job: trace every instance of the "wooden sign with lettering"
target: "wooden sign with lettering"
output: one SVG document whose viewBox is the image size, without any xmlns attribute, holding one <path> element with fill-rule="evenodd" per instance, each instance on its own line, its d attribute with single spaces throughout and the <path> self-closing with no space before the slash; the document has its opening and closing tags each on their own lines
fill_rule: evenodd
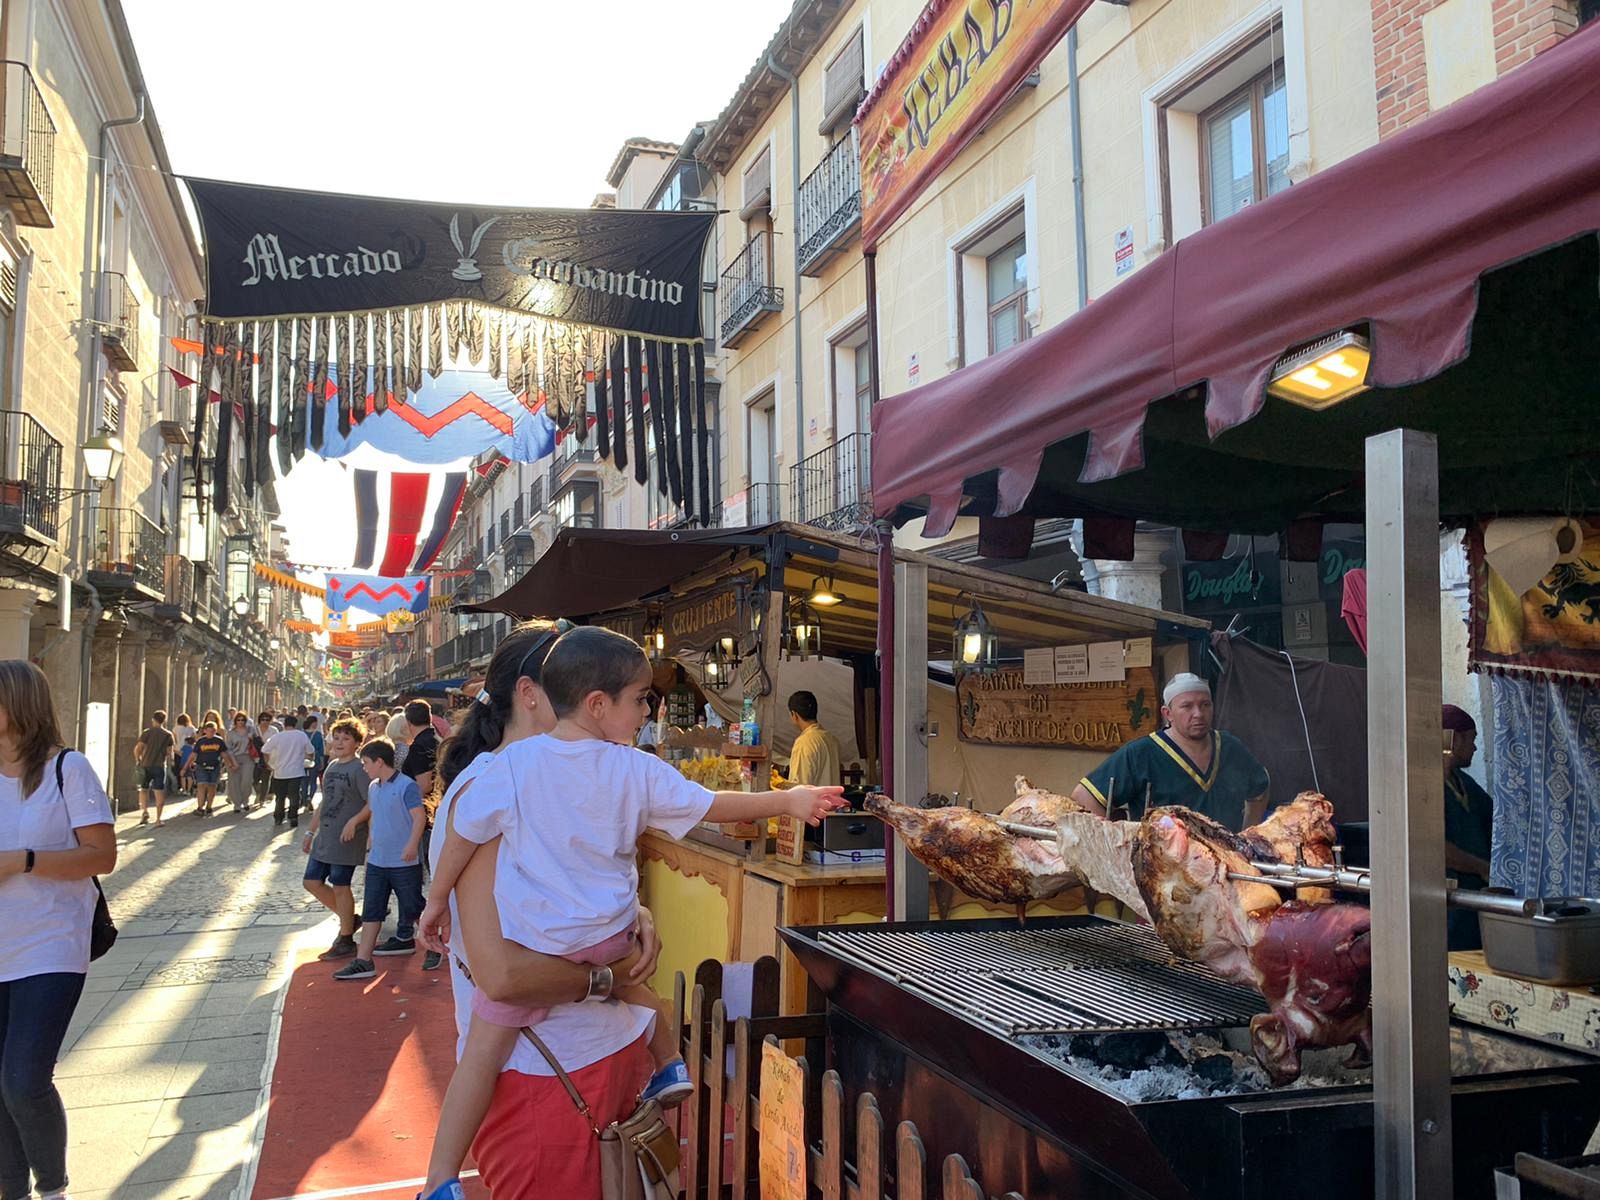
<svg viewBox="0 0 1600 1200">
<path fill-rule="evenodd" d="M 1022 668 L 986 673 L 961 673 L 956 680 L 959 739 L 994 745 L 1056 747 L 1111 751 L 1159 727 L 1160 694 L 1153 668 L 1131 669 L 1124 681 L 1026 686 Z"/>
<path fill-rule="evenodd" d="M 807 1150 L 805 1136 L 805 1073 L 800 1063 L 783 1053 L 775 1041 L 770 1039 L 762 1045 L 760 1088 L 760 1121 L 759 1176 L 761 1200 L 807 1200 Z"/>
<path fill-rule="evenodd" d="M 708 650 L 722 638 L 730 637 L 742 641 L 749 628 L 743 587 L 735 585 L 706 589 L 669 601 L 664 607 L 663 621 L 667 652 Z"/>
</svg>

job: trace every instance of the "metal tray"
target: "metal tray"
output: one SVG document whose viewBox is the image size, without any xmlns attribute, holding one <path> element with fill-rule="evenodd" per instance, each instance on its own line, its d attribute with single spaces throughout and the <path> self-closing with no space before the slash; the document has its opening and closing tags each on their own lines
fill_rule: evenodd
<svg viewBox="0 0 1600 1200">
<path fill-rule="evenodd" d="M 1540 912 L 1532 916 L 1479 912 L 1483 949 L 1488 966 L 1496 972 L 1542 983 L 1562 985 L 1590 984 L 1600 980 L 1600 900 L 1589 898 L 1560 898 L 1542 900 Z"/>
</svg>

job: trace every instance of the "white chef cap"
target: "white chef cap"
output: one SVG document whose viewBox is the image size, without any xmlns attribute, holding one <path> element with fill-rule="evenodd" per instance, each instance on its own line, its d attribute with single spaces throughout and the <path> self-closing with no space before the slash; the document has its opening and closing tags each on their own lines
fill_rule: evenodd
<svg viewBox="0 0 1600 1200">
<path fill-rule="evenodd" d="M 1167 684 L 1163 692 L 1163 705 L 1170 705 L 1177 696 L 1192 692 L 1203 692 L 1209 696 L 1211 691 L 1210 686 L 1197 675 L 1190 673 L 1180 673 L 1172 678 Z"/>
</svg>

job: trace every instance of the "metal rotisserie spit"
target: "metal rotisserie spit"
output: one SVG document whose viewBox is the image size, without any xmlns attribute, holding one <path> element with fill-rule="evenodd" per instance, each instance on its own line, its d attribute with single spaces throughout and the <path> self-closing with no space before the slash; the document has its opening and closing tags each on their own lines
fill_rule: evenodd
<svg viewBox="0 0 1600 1200">
<path fill-rule="evenodd" d="M 988 1194 L 1015 1189 L 1030 1200 L 1223 1200 L 1333 1192 L 1343 1200 L 1373 1195 L 1371 1071 L 1344 1066 L 1345 1049 L 1311 1051 L 1299 1082 L 1275 1089 L 1249 1052 L 1244 1026 L 1265 1007 L 1261 997 L 1175 955 L 1147 928 L 1087 916 L 1032 920 L 1022 929 L 1012 919 L 783 929 L 781 933 L 828 1004 L 828 1065 L 841 1073 L 849 1113 L 858 1094 L 873 1092 L 889 1125 L 913 1119 L 934 1158 L 960 1152 Z M 1457 1196 L 1492 1196 L 1492 1171 L 1522 1150 L 1550 1158 L 1580 1153 L 1600 1114 L 1600 1060 L 1476 1028 L 1452 1026 Z"/>
</svg>

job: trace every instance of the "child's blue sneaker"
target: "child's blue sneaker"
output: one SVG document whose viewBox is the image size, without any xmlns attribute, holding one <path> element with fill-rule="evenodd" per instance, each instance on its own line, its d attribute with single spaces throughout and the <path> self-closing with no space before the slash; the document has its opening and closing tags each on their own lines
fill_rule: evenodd
<svg viewBox="0 0 1600 1200">
<path fill-rule="evenodd" d="M 418 1194 L 417 1200 L 464 1200 L 464 1192 L 458 1179 L 452 1178 L 441 1185 L 425 1196 Z"/>
<path fill-rule="evenodd" d="M 641 1095 L 641 1101 L 657 1100 L 664 1108 L 679 1104 L 694 1091 L 684 1060 L 678 1058 L 662 1066 L 652 1077 Z"/>
</svg>

